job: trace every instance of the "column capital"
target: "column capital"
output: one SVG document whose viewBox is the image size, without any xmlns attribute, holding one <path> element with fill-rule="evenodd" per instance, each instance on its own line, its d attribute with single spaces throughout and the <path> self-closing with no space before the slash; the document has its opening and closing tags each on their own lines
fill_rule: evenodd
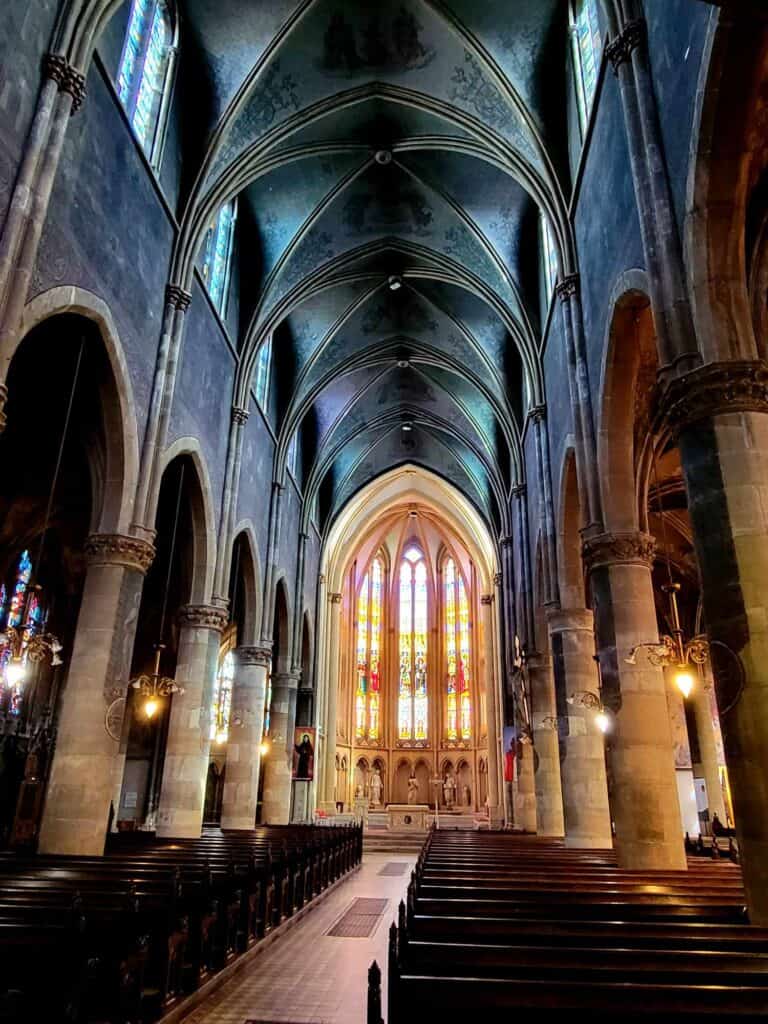
<svg viewBox="0 0 768 1024">
<path fill-rule="evenodd" d="M 737 360 L 724 362 L 714 362 L 698 367 L 671 380 L 660 397 L 658 414 L 674 434 L 695 422 L 728 413 L 752 412 L 768 413 L 768 363 L 762 360 Z"/>
<path fill-rule="evenodd" d="M 268 667 L 271 661 L 272 651 L 272 643 L 262 643 L 255 645 L 245 645 L 235 648 L 234 653 L 237 664 L 243 666 L 257 666 Z"/>
<path fill-rule="evenodd" d="M 603 533 L 584 539 L 582 546 L 582 557 L 589 573 L 600 567 L 622 564 L 633 564 L 652 567 L 656 551 L 656 539 L 651 535 L 640 531 L 629 532 Z"/>
<path fill-rule="evenodd" d="M 122 566 L 145 575 L 155 558 L 155 547 L 149 542 L 136 537 L 119 534 L 91 534 L 85 542 L 86 559 L 89 565 L 111 565 Z"/>
<path fill-rule="evenodd" d="M 43 73 L 45 77 L 56 82 L 60 91 L 69 94 L 72 98 L 72 114 L 76 113 L 83 104 L 86 94 L 86 80 L 84 75 L 79 71 L 61 54 L 47 53 L 43 59 Z"/>
<path fill-rule="evenodd" d="M 495 597 L 493 593 L 481 595 L 480 601 L 482 606 L 490 606 L 494 603 Z"/>
<path fill-rule="evenodd" d="M 328 599 L 331 604 L 340 604 L 342 600 L 342 595 L 339 591 L 335 593 L 329 593 Z"/>
<path fill-rule="evenodd" d="M 498 572 L 494 574 L 494 585 L 497 587 L 501 587 L 503 582 L 503 576 L 502 572 Z"/>
<path fill-rule="evenodd" d="M 536 424 L 540 423 L 546 419 L 547 411 L 546 404 L 542 403 L 531 407 L 528 412 L 528 418 L 532 420 Z"/>
<path fill-rule="evenodd" d="M 512 497 L 518 499 L 522 499 L 526 496 L 527 490 L 527 486 L 525 483 L 521 483 L 514 486 L 511 491 Z"/>
<path fill-rule="evenodd" d="M 191 302 L 192 297 L 191 293 L 182 288 L 179 284 L 169 283 L 166 287 L 166 302 L 174 308 L 182 312 L 187 310 Z"/>
<path fill-rule="evenodd" d="M 301 673 L 293 671 L 283 671 L 285 672 L 274 673 L 272 678 L 273 688 L 280 687 L 291 689 L 298 689 L 298 685 L 301 677 Z"/>
<path fill-rule="evenodd" d="M 620 67 L 631 60 L 632 53 L 644 42 L 646 34 L 646 24 L 645 19 L 639 18 L 629 22 L 617 36 L 605 48 L 606 55 L 612 66 L 614 74 L 618 76 Z"/>
<path fill-rule="evenodd" d="M 242 426 L 247 422 L 249 415 L 249 410 L 245 408 L 237 406 L 232 406 L 232 420 L 235 425 Z"/>
<path fill-rule="evenodd" d="M 580 287 L 580 275 L 575 273 L 564 276 L 555 286 L 555 292 L 561 302 L 566 303 L 570 298 L 578 295 Z"/>
<path fill-rule="evenodd" d="M 221 633 L 228 623 L 229 619 L 227 610 L 215 605 L 185 605 L 179 611 L 178 616 L 180 625 L 184 627 L 215 630 Z"/>
<path fill-rule="evenodd" d="M 593 634 L 594 628 L 594 614 L 591 609 L 583 608 L 573 608 L 567 609 L 553 608 L 546 611 L 546 616 L 550 634 L 573 631 L 585 631 Z"/>
<path fill-rule="evenodd" d="M 318 583 L 323 587 L 326 583 L 326 576 L 324 573 L 320 572 L 318 574 Z"/>
</svg>

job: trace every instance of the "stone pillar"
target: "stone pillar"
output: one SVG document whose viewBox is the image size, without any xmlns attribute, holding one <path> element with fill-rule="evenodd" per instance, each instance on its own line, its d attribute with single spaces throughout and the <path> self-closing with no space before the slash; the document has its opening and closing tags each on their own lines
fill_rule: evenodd
<svg viewBox="0 0 768 1024">
<path fill-rule="evenodd" d="M 481 606 L 486 688 L 486 711 L 488 735 L 488 809 L 491 822 L 497 823 L 503 818 L 499 788 L 500 771 L 499 758 L 499 744 L 500 726 L 498 721 L 497 676 L 494 670 L 495 662 L 493 636 L 493 613 L 494 594 L 481 595 Z"/>
<path fill-rule="evenodd" d="M 299 674 L 292 672 L 272 674 L 272 697 L 270 709 L 270 748 L 265 760 L 262 817 L 263 824 L 288 824 L 290 820 L 294 731 Z"/>
<path fill-rule="evenodd" d="M 584 557 L 589 570 L 605 704 L 614 712 L 613 728 L 608 741 L 612 787 L 611 808 L 615 825 L 617 861 L 620 867 L 642 870 L 686 868 L 674 758 L 663 670 L 650 664 L 646 654 L 639 652 L 636 664 L 628 665 L 626 659 L 633 646 L 659 638 L 651 575 L 656 543 L 650 535 L 639 533 L 603 533 L 584 540 Z"/>
<path fill-rule="evenodd" d="M 603 737 L 593 722 L 594 713 L 579 704 L 567 704 L 567 713 L 558 719 L 560 730 L 562 791 L 566 838 L 566 845 L 578 848 L 611 848 L 612 841 Z M 594 654 L 593 616 L 589 610 L 583 608 L 551 611 L 548 618 L 555 679 L 561 691 L 568 697 L 580 694 L 590 694 L 599 699 L 599 680 Z"/>
<path fill-rule="evenodd" d="M 750 921 L 768 927 L 768 674 L 768 600 L 765 593 L 768 574 L 768 366 L 765 362 L 744 360 L 709 364 L 671 382 L 663 399 L 668 427 L 678 436 L 702 588 L 704 618 L 710 643 L 718 706 Z"/>
<path fill-rule="evenodd" d="M 537 653 L 528 657 L 528 674 L 530 683 L 534 754 L 537 831 L 539 835 L 563 837 L 565 833 L 562 789 L 560 771 L 560 756 L 557 723 L 558 725 L 553 669 L 551 657 Z"/>
<path fill-rule="evenodd" d="M 55 751 L 40 834 L 40 851 L 46 853 L 99 855 L 103 853 L 110 803 L 114 793 L 118 763 L 120 729 L 114 720 L 112 735 L 105 729 L 105 713 L 115 700 L 126 695 L 143 578 L 154 557 L 154 549 L 148 542 L 124 535 L 92 535 L 86 545 L 88 568 L 61 706 Z"/>
<path fill-rule="evenodd" d="M 724 825 L 727 820 L 725 805 L 720 779 L 718 755 L 712 704 L 712 680 L 708 673 L 701 676 L 690 697 L 694 712 L 700 757 L 700 763 L 707 791 L 709 818 L 711 822 L 715 813 Z"/>
<path fill-rule="evenodd" d="M 328 656 L 325 675 L 327 696 L 326 703 L 326 718 L 325 763 L 323 777 L 323 794 L 322 805 L 325 810 L 335 812 L 335 795 L 336 769 L 335 765 L 337 722 L 337 706 L 339 679 L 340 625 L 342 593 L 329 593 L 328 598 Z"/>
<path fill-rule="evenodd" d="M 515 799 L 515 824 L 526 832 L 531 833 L 537 833 L 537 818 L 536 791 L 534 773 L 534 754 L 532 742 L 518 744 L 517 783 L 517 789 Z"/>
<path fill-rule="evenodd" d="M 233 689 L 226 759 L 226 769 L 222 805 L 221 828 L 226 829 L 254 829 L 257 808 L 260 766 L 260 748 L 263 732 L 267 680 L 272 649 L 267 645 L 237 647 L 234 653 L 236 668 Z"/>
<path fill-rule="evenodd" d="M 216 606 L 190 605 L 181 609 L 179 641 L 175 679 L 185 692 L 172 697 L 156 829 L 157 837 L 198 838 L 201 832 L 209 759 L 212 704 L 220 645 L 220 635 L 227 622 L 227 612 Z"/>
</svg>

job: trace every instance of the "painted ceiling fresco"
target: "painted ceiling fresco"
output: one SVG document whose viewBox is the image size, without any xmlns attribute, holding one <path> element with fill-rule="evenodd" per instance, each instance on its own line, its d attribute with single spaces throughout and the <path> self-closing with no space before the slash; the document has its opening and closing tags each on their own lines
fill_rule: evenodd
<svg viewBox="0 0 768 1024">
<path fill-rule="evenodd" d="M 207 155 L 187 202 L 186 222 L 202 226 L 222 201 L 237 195 L 242 208 L 240 245 L 248 248 L 249 275 L 240 281 L 244 366 L 252 368 L 260 347 L 271 337 L 275 371 L 281 382 L 277 429 L 283 451 L 297 428 L 302 436 L 301 484 L 305 498 L 317 504 L 320 527 L 328 524 L 346 499 L 373 477 L 404 461 L 419 462 L 457 484 L 497 529 L 502 529 L 519 466 L 525 395 L 538 395 L 541 331 L 539 207 L 562 207 L 571 188 L 565 159 L 565 60 L 569 14 L 564 0 L 183 0 L 186 29 L 194 34 L 212 93 Z"/>
</svg>

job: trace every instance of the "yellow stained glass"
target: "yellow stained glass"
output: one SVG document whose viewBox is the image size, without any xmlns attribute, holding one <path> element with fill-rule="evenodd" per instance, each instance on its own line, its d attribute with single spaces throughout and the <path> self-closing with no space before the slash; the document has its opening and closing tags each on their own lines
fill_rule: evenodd
<svg viewBox="0 0 768 1024">
<path fill-rule="evenodd" d="M 403 560 L 400 573 L 399 611 L 400 615 L 399 634 L 399 682 L 398 705 L 398 738 L 403 739 L 411 739 L 413 732 L 413 718 L 411 678 L 412 670 L 412 639 L 413 597 L 412 593 L 413 571 L 411 562 Z"/>
<path fill-rule="evenodd" d="M 445 562 L 444 573 L 445 654 L 447 667 L 446 736 L 449 740 L 469 740 L 471 736 L 471 698 L 470 694 L 471 672 L 471 652 L 469 604 L 464 581 L 452 558 Z"/>
<path fill-rule="evenodd" d="M 357 613 L 357 684 L 355 700 L 355 729 L 357 739 L 378 740 L 379 734 L 380 655 L 381 647 L 382 597 L 384 568 L 381 559 L 377 557 L 373 562 L 369 573 L 365 576 L 358 596 Z"/>
</svg>

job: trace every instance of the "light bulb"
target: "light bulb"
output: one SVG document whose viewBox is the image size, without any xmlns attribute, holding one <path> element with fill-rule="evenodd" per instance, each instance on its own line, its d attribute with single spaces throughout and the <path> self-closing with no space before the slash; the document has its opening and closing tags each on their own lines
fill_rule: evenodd
<svg viewBox="0 0 768 1024">
<path fill-rule="evenodd" d="M 260 745 L 260 754 L 262 757 L 267 755 L 269 750 L 269 746 L 268 742 L 264 741 Z"/>
<path fill-rule="evenodd" d="M 610 719 L 605 710 L 599 710 L 595 716 L 595 724 L 602 734 L 606 734 L 610 728 Z"/>
<path fill-rule="evenodd" d="M 159 707 L 159 703 L 157 699 L 153 697 L 147 699 L 144 705 L 144 713 L 148 719 L 152 719 L 156 713 Z"/>
<path fill-rule="evenodd" d="M 220 745 L 227 741 L 228 735 L 227 731 L 221 728 L 216 734 L 215 740 L 218 745 Z"/>
<path fill-rule="evenodd" d="M 676 672 L 674 678 L 675 683 L 682 694 L 684 698 L 688 698 L 694 688 L 695 680 L 693 673 L 684 666 L 680 666 Z"/>
<path fill-rule="evenodd" d="M 14 658 L 10 660 L 5 669 L 5 675 L 6 681 L 9 687 L 14 688 L 18 687 L 23 680 L 26 669 L 24 662 L 18 658 Z"/>
</svg>

